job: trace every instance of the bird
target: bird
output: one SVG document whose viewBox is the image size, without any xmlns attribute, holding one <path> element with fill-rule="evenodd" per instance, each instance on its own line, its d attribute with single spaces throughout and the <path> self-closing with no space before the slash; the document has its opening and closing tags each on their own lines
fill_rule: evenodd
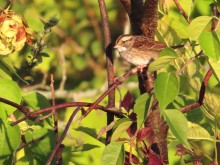
<svg viewBox="0 0 220 165">
<path fill-rule="evenodd" d="M 122 35 L 116 40 L 114 48 L 115 50 L 116 48 L 122 58 L 128 62 L 136 66 L 146 66 L 148 65 L 157 58 L 162 50 L 167 47 L 166 45 L 158 41 L 153 40 L 143 35 Z"/>
</svg>

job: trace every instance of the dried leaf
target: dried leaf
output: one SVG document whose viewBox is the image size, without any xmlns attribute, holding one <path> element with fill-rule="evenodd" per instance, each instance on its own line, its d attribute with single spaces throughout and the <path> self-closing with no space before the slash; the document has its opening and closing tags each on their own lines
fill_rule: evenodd
<svg viewBox="0 0 220 165">
<path fill-rule="evenodd" d="M 135 134 L 137 130 L 137 123 L 135 122 L 134 121 L 131 125 L 126 131 L 130 137 L 133 137 Z"/>
<path fill-rule="evenodd" d="M 151 153 L 148 155 L 149 161 L 149 165 L 163 165 L 162 160 L 155 154 Z"/>
<path fill-rule="evenodd" d="M 125 158 L 124 165 L 131 165 L 131 163 L 129 159 L 130 153 L 126 151 L 125 154 Z M 131 153 L 132 155 L 131 154 L 132 160 L 131 159 L 132 163 L 137 164 L 141 164 L 139 160 L 135 155 Z"/>
<path fill-rule="evenodd" d="M 129 109 L 133 109 L 135 102 L 130 92 L 128 90 L 124 97 L 122 101 L 121 102 L 121 106 L 128 112 L 131 110 Z"/>
<path fill-rule="evenodd" d="M 97 139 L 98 139 L 105 133 L 110 130 L 111 130 L 118 120 L 116 120 L 112 122 L 108 125 L 102 128 L 101 129 L 98 134 Z"/>
<path fill-rule="evenodd" d="M 146 127 L 141 129 L 140 129 L 137 134 L 137 142 L 148 139 L 152 142 L 153 142 L 153 141 L 149 139 L 149 138 L 153 136 L 153 129 L 150 127 Z"/>
</svg>

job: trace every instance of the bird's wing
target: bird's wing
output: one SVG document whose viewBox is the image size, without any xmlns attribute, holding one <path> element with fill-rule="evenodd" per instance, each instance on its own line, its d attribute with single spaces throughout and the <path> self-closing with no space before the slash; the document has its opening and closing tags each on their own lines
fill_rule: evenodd
<svg viewBox="0 0 220 165">
<path fill-rule="evenodd" d="M 168 46 L 166 46 L 166 45 L 160 42 L 152 40 L 149 40 L 149 39 L 145 37 L 142 37 L 140 38 L 135 42 L 133 46 L 141 50 L 145 51 L 149 50 L 154 51 L 160 51 Z"/>
</svg>

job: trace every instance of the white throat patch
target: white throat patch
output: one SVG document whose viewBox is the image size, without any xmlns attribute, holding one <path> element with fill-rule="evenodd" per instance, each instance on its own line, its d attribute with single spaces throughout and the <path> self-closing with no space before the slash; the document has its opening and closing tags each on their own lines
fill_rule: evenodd
<svg viewBox="0 0 220 165">
<path fill-rule="evenodd" d="M 122 46 L 118 48 L 119 53 L 120 52 L 123 52 L 127 50 L 128 49 Z"/>
</svg>

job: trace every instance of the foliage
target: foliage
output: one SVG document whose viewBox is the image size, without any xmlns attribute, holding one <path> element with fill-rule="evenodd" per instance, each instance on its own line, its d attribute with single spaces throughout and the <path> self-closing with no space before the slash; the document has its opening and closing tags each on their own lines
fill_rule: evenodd
<svg viewBox="0 0 220 165">
<path fill-rule="evenodd" d="M 69 131 L 62 143 L 60 151 L 63 159 L 63 164 L 100 164 L 111 165 L 132 164 L 162 164 L 162 160 L 153 149 L 155 141 L 161 141 L 153 138 L 158 132 L 161 123 L 151 123 L 151 113 L 156 106 L 159 110 L 160 117 L 164 119 L 169 128 L 167 136 L 169 160 L 170 164 L 189 162 L 197 162 L 205 164 L 217 163 L 220 151 L 218 147 L 219 141 L 219 86 L 220 74 L 219 70 L 220 44 L 219 18 L 215 17 L 220 13 L 219 2 L 214 0 L 178 1 L 188 17 L 184 18 L 180 11 L 173 2 L 169 1 L 160 2 L 158 10 L 159 14 L 158 28 L 156 34 L 156 39 L 166 44 L 169 48 L 164 49 L 158 58 L 149 65 L 149 72 L 157 71 L 157 77 L 154 83 L 154 92 L 150 94 L 145 93 L 137 97 L 137 82 L 134 90 L 128 86 L 137 81 L 135 77 L 129 77 L 122 87 L 120 91 L 116 93 L 116 105 L 115 120 L 109 125 L 105 127 L 105 112 L 98 112 L 90 114 L 80 124 L 76 123 L 80 113 L 74 116 L 73 107 L 80 107 L 83 113 L 85 104 L 94 102 L 97 97 L 104 91 L 101 87 L 106 78 L 105 63 L 101 25 L 98 2 L 85 0 L 77 1 L 68 0 L 64 1 L 42 0 L 29 1 L 23 0 L 13 4 L 11 9 L 2 11 L 0 17 L 0 97 L 1 101 L 0 106 L 0 164 L 26 164 L 30 162 L 34 164 L 45 164 L 57 144 L 54 114 L 54 104 L 50 103 L 52 90 L 47 85 L 50 81 L 47 75 L 53 74 L 55 78 L 55 84 L 51 83 L 55 89 L 56 104 L 60 103 L 62 110 L 58 111 L 59 125 L 59 136 L 65 132 L 70 117 L 75 117 Z M 118 3 L 112 0 L 106 1 L 113 39 L 120 32 L 118 22 L 122 22 L 118 16 L 123 14 Z M 121 75 L 128 69 L 127 64 L 120 64 L 120 59 L 116 58 L 115 63 L 116 75 Z M 111 128 L 113 132 L 110 143 L 105 147 L 105 139 L 103 135 Z M 105 108 L 94 107 L 98 110 L 110 111 L 107 106 L 107 100 L 103 99 L 101 103 Z M 10 125 L 25 117 L 24 121 L 15 126 Z M 22 42 L 17 43 L 18 36 L 22 36 Z M 7 4 L 0 1 L 2 8 Z M 25 35 L 16 35 L 21 33 L 20 28 Z M 17 28 L 9 29 L 15 24 Z M 125 22 L 119 25 L 126 26 Z M 183 46 L 176 49 L 177 45 Z M 76 114 L 80 109 L 75 109 Z M 56 164 L 54 159 L 51 164 Z M 47 106 L 51 109 L 46 111 Z M 42 113 L 36 114 L 43 109 Z M 49 115 L 52 110 L 52 117 Z"/>
</svg>

